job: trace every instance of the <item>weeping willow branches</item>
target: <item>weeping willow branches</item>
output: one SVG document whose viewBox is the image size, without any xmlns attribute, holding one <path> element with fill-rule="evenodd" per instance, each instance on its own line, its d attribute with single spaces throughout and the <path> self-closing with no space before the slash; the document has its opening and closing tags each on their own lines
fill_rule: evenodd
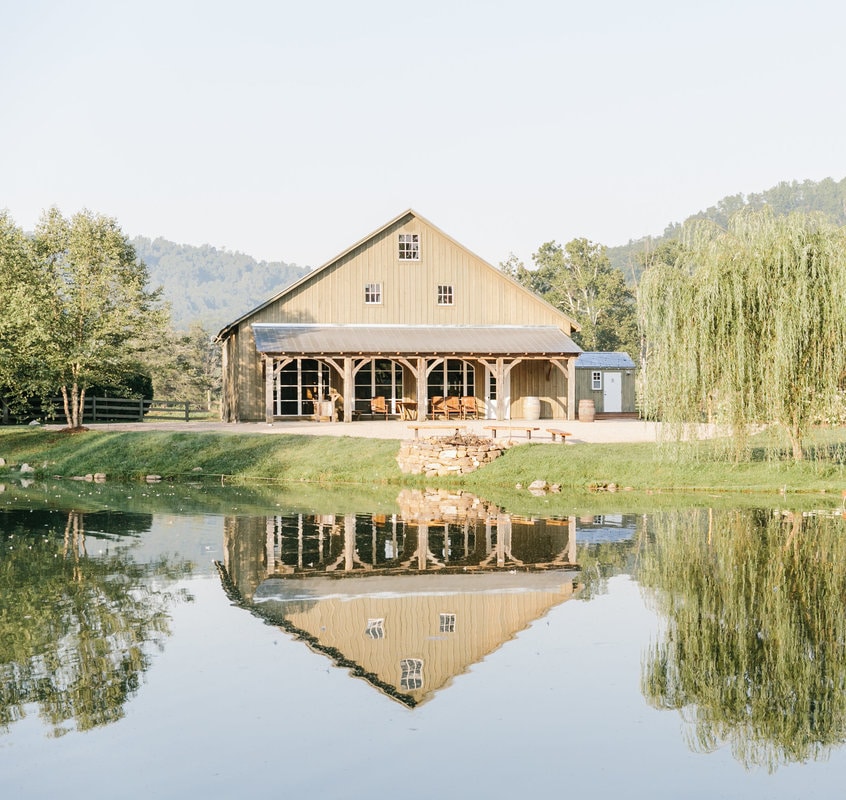
<svg viewBox="0 0 846 800">
<path fill-rule="evenodd" d="M 812 421 L 833 403 L 846 377 L 846 233 L 821 216 L 797 214 L 779 218 L 766 209 L 742 211 L 730 220 L 727 230 L 701 223 L 688 231 L 679 259 L 675 265 L 656 265 L 645 273 L 640 288 L 640 315 L 647 347 L 643 402 L 646 413 L 674 424 L 696 423 L 705 420 L 729 426 L 736 442 L 742 443 L 753 424 L 777 424 L 789 435 L 794 459 L 802 459 L 802 442 Z"/>
</svg>

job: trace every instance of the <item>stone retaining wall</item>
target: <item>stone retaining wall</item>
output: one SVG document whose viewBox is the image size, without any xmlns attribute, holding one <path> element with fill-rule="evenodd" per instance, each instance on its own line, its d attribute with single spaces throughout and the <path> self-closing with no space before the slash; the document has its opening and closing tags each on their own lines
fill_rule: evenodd
<svg viewBox="0 0 846 800">
<path fill-rule="evenodd" d="M 403 441 L 396 461 L 403 473 L 418 475 L 422 474 L 429 477 L 467 474 L 498 458 L 509 445 L 504 441 L 495 441 L 484 437 L 466 436 L 453 436 L 449 437 L 432 437 Z"/>
</svg>

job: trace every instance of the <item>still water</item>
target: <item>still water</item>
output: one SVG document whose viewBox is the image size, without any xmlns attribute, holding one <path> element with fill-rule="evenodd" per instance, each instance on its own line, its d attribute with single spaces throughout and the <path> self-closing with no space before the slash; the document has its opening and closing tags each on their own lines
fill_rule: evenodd
<svg viewBox="0 0 846 800">
<path fill-rule="evenodd" d="M 772 510 L 682 510 L 650 515 L 578 514 L 542 519 L 511 516 L 470 495 L 403 492 L 395 503 L 369 514 L 253 507 L 241 498 L 168 498 L 88 496 L 83 503 L 34 487 L 0 494 L 0 769 L 4 797 L 168 798 L 261 795 L 330 798 L 528 797 L 571 794 L 596 796 L 806 798 L 839 795 L 846 772 L 846 619 L 846 522 L 838 511 L 804 514 Z"/>
</svg>

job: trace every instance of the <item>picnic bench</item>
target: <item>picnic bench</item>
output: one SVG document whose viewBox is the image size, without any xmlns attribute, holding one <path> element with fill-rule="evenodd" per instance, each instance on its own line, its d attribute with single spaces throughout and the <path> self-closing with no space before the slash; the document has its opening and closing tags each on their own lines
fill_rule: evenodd
<svg viewBox="0 0 846 800">
<path fill-rule="evenodd" d="M 419 430 L 426 429 L 444 432 L 452 431 L 455 436 L 458 436 L 459 432 L 465 428 L 464 424 L 446 425 L 440 425 L 420 423 L 406 426 L 410 429 L 414 431 L 414 437 L 415 439 L 419 437 Z"/>
<path fill-rule="evenodd" d="M 517 426 L 509 424 L 504 424 L 502 425 L 492 425 L 484 426 L 483 429 L 492 431 L 492 438 L 496 439 L 498 431 L 504 430 L 509 432 L 510 435 L 513 431 L 521 431 L 525 433 L 527 439 L 531 440 L 533 430 L 534 431 L 538 431 L 540 427 L 530 426 Z"/>
<path fill-rule="evenodd" d="M 557 442 L 557 437 L 560 437 L 562 443 L 566 443 L 565 442 L 567 436 L 572 436 L 572 433 L 564 431 L 559 429 L 553 428 L 547 428 L 547 432 L 551 434 L 553 442 Z"/>
</svg>

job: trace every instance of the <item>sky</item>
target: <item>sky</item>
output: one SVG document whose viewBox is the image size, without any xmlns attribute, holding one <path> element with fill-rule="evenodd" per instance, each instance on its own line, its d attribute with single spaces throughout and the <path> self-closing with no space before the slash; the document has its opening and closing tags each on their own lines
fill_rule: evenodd
<svg viewBox="0 0 846 800">
<path fill-rule="evenodd" d="M 20 227 L 32 231 L 44 210 L 55 205 L 67 216 L 84 208 L 116 218 L 125 233 L 240 251 L 257 258 L 317 267 L 410 207 L 495 266 L 513 253 L 528 264 L 541 243 L 582 237 L 611 246 L 656 233 L 731 194 L 762 191 L 782 181 L 846 177 L 843 33 L 846 28 L 846 4 L 833 0 L 714 0 L 706 4 L 684 0 L 487 0 L 402 4 L 377 0 L 187 1 L 0 0 L 0 204 Z"/>
</svg>

